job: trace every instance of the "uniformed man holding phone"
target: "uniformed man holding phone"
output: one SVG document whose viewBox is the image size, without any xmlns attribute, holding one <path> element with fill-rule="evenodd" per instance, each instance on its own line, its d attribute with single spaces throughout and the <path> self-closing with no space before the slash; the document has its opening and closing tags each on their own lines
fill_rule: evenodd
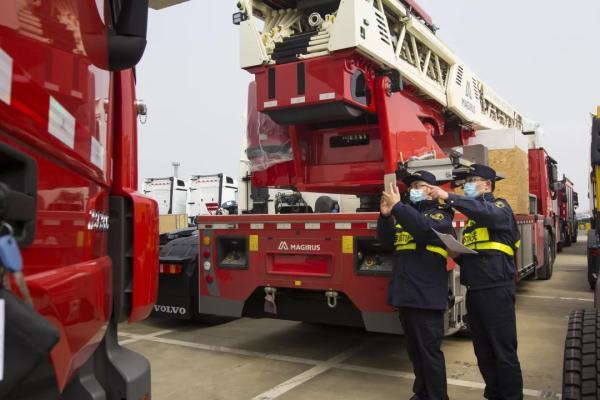
<svg viewBox="0 0 600 400">
<path fill-rule="evenodd" d="M 395 183 L 389 183 L 381 199 L 381 214 L 377 225 L 378 238 L 383 245 L 394 249 L 394 269 L 389 288 L 388 303 L 399 308 L 401 323 L 405 334 L 408 352 L 416 378 L 413 387 L 414 396 L 410 400 L 448 400 L 444 353 L 440 350 L 444 334 L 444 314 L 448 307 L 448 290 L 447 251 L 432 229 L 445 233 L 452 233 L 453 211 L 448 207 L 439 205 L 437 201 L 433 201 L 430 195 L 431 187 L 437 183 L 434 175 L 425 171 L 418 171 L 402 180 L 410 189 L 410 203 L 404 204 L 401 200 L 398 188 Z"/>
<path fill-rule="evenodd" d="M 478 254 L 463 254 L 457 260 L 461 270 L 461 283 L 467 287 L 466 304 L 475 353 L 477 357 L 480 371 L 486 383 L 484 397 L 491 400 L 523 400 L 523 380 L 517 352 L 517 339 L 515 305 L 515 277 L 516 271 L 514 257 L 519 245 L 519 233 L 512 209 L 506 200 L 494 197 L 493 192 L 497 179 L 496 172 L 489 166 L 474 164 L 468 172 L 459 174 L 456 179 L 465 180 L 464 190 L 465 196 L 449 193 L 439 187 L 431 188 L 430 194 L 435 199 L 442 199 L 469 218 L 463 233 L 463 245 L 475 250 Z"/>
</svg>

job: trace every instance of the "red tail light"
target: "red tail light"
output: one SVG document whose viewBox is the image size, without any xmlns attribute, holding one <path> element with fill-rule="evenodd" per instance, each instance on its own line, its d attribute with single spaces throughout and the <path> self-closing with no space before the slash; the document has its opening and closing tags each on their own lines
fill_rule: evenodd
<svg viewBox="0 0 600 400">
<path fill-rule="evenodd" d="M 159 271 L 161 274 L 174 275 L 181 274 L 182 272 L 182 265 L 176 264 L 163 264 L 161 263 L 159 267 Z"/>
<path fill-rule="evenodd" d="M 592 248 L 591 251 L 591 256 L 593 257 L 597 257 L 598 255 L 598 249 L 596 248 Z"/>
<path fill-rule="evenodd" d="M 204 258 L 209 258 L 210 256 L 210 251 L 206 250 L 203 253 Z"/>
</svg>

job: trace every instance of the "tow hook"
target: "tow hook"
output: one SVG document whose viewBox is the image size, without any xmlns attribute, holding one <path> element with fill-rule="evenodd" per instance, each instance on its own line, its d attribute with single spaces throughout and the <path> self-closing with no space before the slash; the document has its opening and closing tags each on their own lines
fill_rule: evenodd
<svg viewBox="0 0 600 400">
<path fill-rule="evenodd" d="M 264 308 L 264 312 L 271 314 L 277 314 L 277 307 L 275 301 L 275 300 L 277 289 L 269 286 L 268 286 L 264 288 L 265 294 L 265 296 L 264 301 L 265 299 Z"/>
<path fill-rule="evenodd" d="M 330 308 L 336 308 L 337 306 L 337 302 L 339 294 L 337 291 L 334 291 L 330 290 L 325 292 L 325 296 L 327 300 L 327 303 Z"/>
</svg>

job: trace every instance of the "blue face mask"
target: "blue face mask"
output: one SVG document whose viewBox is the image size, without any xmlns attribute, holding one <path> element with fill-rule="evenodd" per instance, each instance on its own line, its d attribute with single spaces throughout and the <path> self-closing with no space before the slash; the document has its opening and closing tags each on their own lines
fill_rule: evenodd
<svg viewBox="0 0 600 400">
<path fill-rule="evenodd" d="M 415 204 L 424 200 L 425 200 L 425 196 L 423 190 L 421 189 L 411 189 L 410 192 L 410 201 Z"/>
<path fill-rule="evenodd" d="M 464 185 L 464 192 L 466 196 L 470 198 L 474 198 L 478 196 L 477 183 L 478 182 L 469 182 Z"/>
</svg>

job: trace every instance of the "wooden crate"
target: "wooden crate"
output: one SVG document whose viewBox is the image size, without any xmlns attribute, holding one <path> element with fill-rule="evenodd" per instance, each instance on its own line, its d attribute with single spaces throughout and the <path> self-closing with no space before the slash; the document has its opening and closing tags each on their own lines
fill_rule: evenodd
<svg viewBox="0 0 600 400">
<path fill-rule="evenodd" d="M 178 215 L 159 215 L 159 232 L 160 234 L 174 231 L 178 229 L 182 229 L 188 227 L 188 220 L 187 215 L 183 214 Z"/>
<path fill-rule="evenodd" d="M 494 192 L 496 197 L 507 199 L 515 214 L 529 214 L 529 182 L 528 159 L 528 153 L 517 147 L 510 149 L 489 150 L 489 166 L 496 170 L 500 174 L 504 176 L 504 179 L 496 183 L 496 188 Z"/>
</svg>

